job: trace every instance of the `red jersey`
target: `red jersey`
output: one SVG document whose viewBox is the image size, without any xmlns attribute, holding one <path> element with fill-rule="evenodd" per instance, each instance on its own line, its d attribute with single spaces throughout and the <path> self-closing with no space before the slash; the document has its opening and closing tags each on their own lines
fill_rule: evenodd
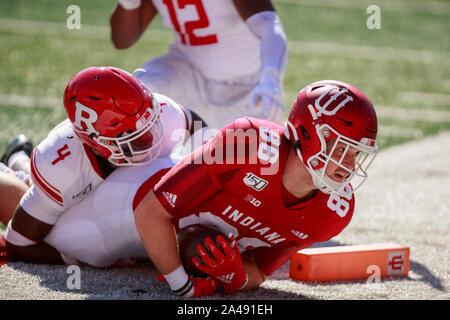
<svg viewBox="0 0 450 320">
<path fill-rule="evenodd" d="M 288 260 L 292 254 L 316 242 L 325 241 L 337 235 L 348 225 L 354 211 L 354 200 L 353 195 L 343 198 L 336 195 L 325 194 L 319 191 L 309 200 L 287 206 L 283 200 L 282 176 L 291 144 L 283 135 L 284 127 L 272 121 L 243 117 L 221 130 L 219 134 L 189 156 L 181 161 L 166 174 L 154 188 L 154 193 L 165 208 L 173 217 L 174 226 L 178 229 L 191 224 L 213 224 L 226 234 L 233 233 L 241 250 L 253 250 L 255 261 L 264 274 L 270 275 Z"/>
</svg>

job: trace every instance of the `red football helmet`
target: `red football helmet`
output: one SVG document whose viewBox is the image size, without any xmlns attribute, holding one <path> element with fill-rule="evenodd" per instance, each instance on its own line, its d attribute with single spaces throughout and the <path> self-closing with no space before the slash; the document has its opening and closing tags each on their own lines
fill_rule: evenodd
<svg viewBox="0 0 450 320">
<path fill-rule="evenodd" d="M 376 113 L 372 104 L 363 93 L 351 85 L 339 81 L 325 80 L 310 84 L 300 91 L 293 105 L 285 125 L 285 135 L 296 146 L 297 154 L 312 176 L 314 184 L 322 191 L 326 193 L 335 193 L 341 196 L 348 196 L 362 184 L 367 179 L 367 169 L 378 152 L 378 148 L 375 143 L 378 129 Z M 342 181 L 335 181 L 325 174 L 327 167 L 331 162 L 345 170 L 346 175 Z M 344 164 L 344 158 L 350 148 L 354 148 L 356 157 L 354 167 L 350 168 Z M 332 157 L 338 144 L 343 151 L 338 160 Z M 353 188 L 349 186 L 350 180 L 356 177 L 360 180 L 352 183 Z"/>
<path fill-rule="evenodd" d="M 114 67 L 89 67 L 76 74 L 69 82 L 64 93 L 64 104 L 66 112 L 78 136 L 101 156 L 116 166 L 126 166 L 146 164 L 157 158 L 162 147 L 163 129 L 160 120 L 160 112 L 159 105 L 147 88 L 131 75 L 125 71 Z"/>
</svg>

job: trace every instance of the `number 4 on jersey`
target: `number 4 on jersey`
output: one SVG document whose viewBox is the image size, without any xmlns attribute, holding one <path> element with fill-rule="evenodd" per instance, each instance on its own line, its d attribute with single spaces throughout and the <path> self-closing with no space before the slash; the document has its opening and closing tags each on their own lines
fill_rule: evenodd
<svg viewBox="0 0 450 320">
<path fill-rule="evenodd" d="M 64 146 L 57 150 L 58 157 L 54 160 L 53 160 L 51 164 L 54 165 L 60 161 L 64 160 L 67 157 L 72 153 L 69 151 L 68 150 L 68 146 L 66 143 Z"/>
</svg>

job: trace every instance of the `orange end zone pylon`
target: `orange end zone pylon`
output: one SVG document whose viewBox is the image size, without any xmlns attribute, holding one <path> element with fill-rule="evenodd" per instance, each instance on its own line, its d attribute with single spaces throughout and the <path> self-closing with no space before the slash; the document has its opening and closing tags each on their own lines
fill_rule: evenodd
<svg viewBox="0 0 450 320">
<path fill-rule="evenodd" d="M 299 251 L 290 258 L 290 277 L 295 280 L 314 282 L 318 282 L 342 280 L 365 279 L 377 272 L 380 278 L 390 276 L 407 276 L 409 271 L 409 248 L 392 243 L 342 246 L 325 247 L 304 249 Z"/>
</svg>

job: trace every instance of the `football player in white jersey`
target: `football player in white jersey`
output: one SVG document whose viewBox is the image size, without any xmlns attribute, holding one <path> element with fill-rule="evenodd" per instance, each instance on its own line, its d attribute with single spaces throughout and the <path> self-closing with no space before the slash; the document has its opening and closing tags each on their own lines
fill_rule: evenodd
<svg viewBox="0 0 450 320">
<path fill-rule="evenodd" d="M 149 258 L 141 242 L 135 226 L 133 211 L 145 195 L 174 164 L 175 160 L 168 157 L 160 157 L 145 165 L 128 167 L 113 171 L 104 182 L 91 192 L 81 201 L 73 205 L 61 214 L 49 233 L 42 241 L 49 245 L 52 249 L 49 254 L 41 245 L 38 249 L 41 255 L 38 259 L 27 256 L 19 256 L 11 245 L 17 240 L 14 230 L 8 229 L 6 236 L 8 242 L 7 250 L 10 259 L 46 263 L 86 264 L 96 267 L 107 267 L 118 264 L 133 263 L 135 258 Z M 0 172 L 0 201 L 17 205 L 22 197 L 30 187 L 25 185 L 13 172 Z M 53 250 L 57 250 L 61 254 L 61 259 L 54 259 L 51 254 Z M 2 205 L 0 211 L 4 210 Z"/>
<path fill-rule="evenodd" d="M 153 92 L 163 93 L 195 111 L 204 118 L 210 127 L 220 128 L 245 115 L 279 121 L 284 115 L 284 104 L 282 96 L 282 85 L 288 54 L 286 37 L 281 23 L 270 0 L 198 0 L 189 2 L 177 0 L 119 0 L 110 18 L 112 41 L 117 49 L 127 48 L 135 44 L 158 12 L 162 18 L 162 23 L 173 31 L 175 39 L 167 54 L 150 60 L 135 71 L 135 76 L 139 79 Z"/>
<path fill-rule="evenodd" d="M 56 126 L 34 150 L 31 157 L 31 177 L 32 185 L 24 195 L 7 227 L 7 240 L 10 250 L 31 261 L 49 258 L 40 251 L 52 252 L 42 240 L 50 231 L 62 213 L 81 201 L 119 167 L 147 165 L 158 157 L 168 157 L 173 148 L 182 143 L 190 131 L 196 115 L 164 95 L 152 93 L 137 79 L 125 71 L 114 67 L 90 67 L 79 72 L 69 82 L 64 93 L 64 104 L 68 118 Z M 61 257 L 57 251 L 53 251 L 49 261 L 60 262 Z"/>
</svg>

